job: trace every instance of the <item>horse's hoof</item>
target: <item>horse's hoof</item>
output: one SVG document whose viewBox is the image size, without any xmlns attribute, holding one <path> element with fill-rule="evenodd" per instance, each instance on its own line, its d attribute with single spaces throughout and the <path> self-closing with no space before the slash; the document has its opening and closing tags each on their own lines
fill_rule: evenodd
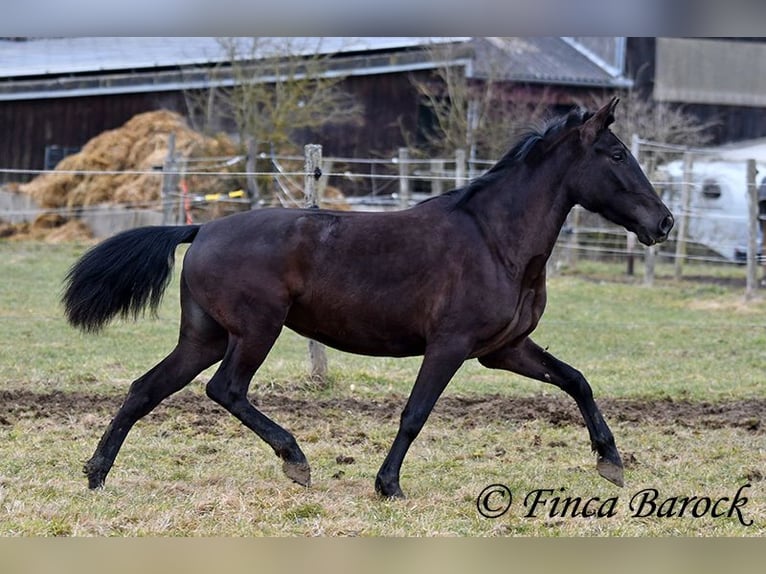
<svg viewBox="0 0 766 574">
<path fill-rule="evenodd" d="M 396 489 L 392 494 L 384 495 L 380 492 L 379 494 L 389 500 L 403 500 L 407 498 L 406 496 L 401 489 Z"/>
<path fill-rule="evenodd" d="M 614 463 L 603 458 L 599 458 L 597 462 L 597 470 L 602 477 L 620 487 L 624 487 L 624 478 L 622 466 Z"/>
<path fill-rule="evenodd" d="M 381 497 L 389 499 L 405 499 L 406 497 L 401 489 L 398 484 L 391 486 L 384 486 L 383 482 L 378 478 L 375 484 L 375 490 Z"/>
<path fill-rule="evenodd" d="M 311 473 L 309 463 L 293 463 L 285 461 L 282 466 L 282 470 L 286 476 L 295 482 L 305 487 L 309 487 L 311 482 L 310 477 Z"/>
<path fill-rule="evenodd" d="M 88 476 L 88 489 L 93 490 L 103 489 L 105 485 L 105 480 L 100 477 L 92 477 Z"/>
<path fill-rule="evenodd" d="M 88 488 L 91 490 L 100 489 L 104 488 L 105 480 L 107 472 L 103 472 L 93 460 L 89 460 L 83 467 L 83 473 L 87 476 L 88 482 Z"/>
</svg>

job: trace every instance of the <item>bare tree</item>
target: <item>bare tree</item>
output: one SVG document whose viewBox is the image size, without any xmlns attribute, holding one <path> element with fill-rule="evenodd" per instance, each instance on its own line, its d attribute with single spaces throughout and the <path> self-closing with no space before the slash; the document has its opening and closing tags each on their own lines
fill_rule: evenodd
<svg viewBox="0 0 766 574">
<path fill-rule="evenodd" d="M 254 37 L 217 38 L 227 56 L 226 61 L 205 72 L 212 80 L 208 89 L 185 93 L 190 118 L 195 128 L 206 133 L 236 131 L 242 151 L 297 152 L 306 143 L 305 139 L 325 125 L 362 122 L 362 107 L 341 86 L 344 76 L 336 73 L 328 74 L 333 53 L 323 49 L 323 38 L 289 37 L 274 38 Z M 264 199 L 263 192 L 273 188 L 268 178 L 253 178 L 248 186 L 252 194 L 251 200 Z M 254 156 L 249 168 L 256 171 L 271 169 Z"/>
<path fill-rule="evenodd" d="M 624 142 L 629 142 L 633 134 L 637 134 L 640 138 L 659 143 L 694 147 L 703 146 L 711 141 L 712 137 L 709 129 L 718 122 L 702 122 L 695 116 L 685 112 L 683 106 L 670 104 L 665 102 L 656 102 L 649 97 L 641 95 L 637 90 L 630 89 L 620 93 L 619 120 L 612 126 L 615 132 Z M 585 104 L 587 108 L 597 108 L 604 100 L 593 94 Z"/>
<path fill-rule="evenodd" d="M 459 65 L 445 66 L 435 70 L 430 79 L 412 79 L 413 84 L 431 111 L 434 122 L 433 131 L 425 134 L 430 153 L 450 154 L 456 148 L 468 149 L 471 157 L 495 159 L 504 153 L 519 131 L 538 125 L 550 111 L 545 87 L 534 89 L 505 79 L 503 72 L 505 62 L 489 51 L 474 54 L 474 58 L 481 58 L 481 74 L 474 78 L 467 77 L 464 67 Z M 622 99 L 619 110 L 619 121 L 614 124 L 614 131 L 627 143 L 634 133 L 645 139 L 675 145 L 702 146 L 711 140 L 710 129 L 716 122 L 703 123 L 682 108 L 641 96 L 636 90 L 627 90 L 621 94 Z M 594 109 L 603 104 L 604 95 L 593 93 L 579 98 L 572 96 L 572 104 Z M 433 48 L 433 60 L 458 61 L 456 53 Z"/>
<path fill-rule="evenodd" d="M 325 125 L 361 121 L 361 108 L 351 95 L 341 89 L 342 75 L 326 75 L 330 59 L 335 55 L 322 50 L 322 38 L 244 38 L 219 38 L 218 42 L 227 54 L 227 61 L 209 72 L 214 79 L 227 78 L 229 86 L 213 87 L 200 93 L 187 95 L 187 102 L 197 121 L 206 132 L 220 121 L 233 123 L 243 144 L 251 137 L 258 142 L 268 142 L 278 150 L 294 142 L 295 135 L 308 130 L 315 130 Z"/>
<path fill-rule="evenodd" d="M 411 81 L 430 110 L 434 121 L 434 128 L 425 134 L 428 152 L 448 155 L 460 148 L 467 150 L 470 158 L 496 159 L 506 152 L 517 132 L 535 125 L 543 118 L 548 109 L 544 97 L 534 98 L 514 98 L 509 90 L 510 84 L 502 79 L 500 62 L 486 61 L 480 78 L 468 78 L 462 65 L 443 66 L 435 70 L 429 79 L 424 80 L 413 77 Z M 516 89 L 516 96 L 524 91 Z M 437 59 L 436 52 L 432 58 Z"/>
</svg>

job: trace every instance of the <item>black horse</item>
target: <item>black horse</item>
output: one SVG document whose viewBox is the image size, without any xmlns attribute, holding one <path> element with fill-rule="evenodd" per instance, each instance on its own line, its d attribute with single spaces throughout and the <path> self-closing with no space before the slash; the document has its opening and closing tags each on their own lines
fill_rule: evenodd
<svg viewBox="0 0 766 574">
<path fill-rule="evenodd" d="M 545 266 L 569 210 L 577 203 L 632 231 L 646 246 L 665 240 L 674 220 L 623 143 L 610 131 L 616 98 L 594 113 L 574 111 L 551 122 L 543 130 L 527 133 L 495 166 L 469 184 L 401 211 L 383 214 L 284 209 L 262 209 L 234 215 L 202 225 L 143 227 L 109 238 L 85 254 L 69 271 L 63 301 L 69 323 L 86 331 L 98 331 L 117 315 L 138 317 L 144 308 L 156 309 L 171 274 L 176 246 L 193 242 L 186 254 L 180 280 L 181 317 L 178 344 L 163 361 L 132 383 L 126 398 L 85 467 L 90 489 L 102 486 L 131 427 L 164 399 L 189 383 L 198 373 L 221 360 L 220 366 L 205 388 L 208 395 L 269 444 L 283 461 L 284 474 L 303 486 L 310 484 L 310 467 L 294 436 L 256 409 L 247 398 L 249 383 L 284 327 L 346 352 L 379 356 L 424 356 L 391 448 L 378 473 L 374 487 L 383 496 L 403 496 L 399 480 L 402 461 L 447 384 L 465 360 L 475 358 L 489 368 L 503 369 L 556 385 L 574 398 L 587 426 L 600 475 L 618 485 L 623 485 L 622 463 L 611 432 L 594 401 L 590 387 L 582 374 L 535 344 L 530 338 L 546 306 Z"/>
</svg>

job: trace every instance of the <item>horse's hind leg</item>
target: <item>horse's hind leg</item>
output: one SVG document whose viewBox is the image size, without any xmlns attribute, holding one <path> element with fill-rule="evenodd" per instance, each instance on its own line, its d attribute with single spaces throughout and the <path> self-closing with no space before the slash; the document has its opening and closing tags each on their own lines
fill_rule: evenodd
<svg viewBox="0 0 766 574">
<path fill-rule="evenodd" d="M 278 336 L 281 329 L 281 322 L 268 322 L 262 318 L 249 322 L 248 327 L 256 329 L 252 336 L 230 336 L 228 349 L 219 369 L 209 382 L 206 389 L 209 397 L 227 410 L 268 444 L 283 461 L 283 472 L 292 480 L 304 486 L 310 486 L 310 468 L 305 456 L 298 445 L 293 435 L 256 409 L 248 400 L 247 393 L 251 379 L 262 363 Z"/>
<path fill-rule="evenodd" d="M 93 455 L 84 468 L 91 489 L 103 486 L 105 480 L 128 433 L 136 422 L 151 411 L 165 398 L 187 385 L 196 375 L 222 358 L 226 347 L 226 332 L 192 301 L 186 298 L 182 287 L 182 309 L 181 331 L 177 346 L 167 357 L 145 374 L 133 382 L 122 405 L 104 433 Z"/>
</svg>

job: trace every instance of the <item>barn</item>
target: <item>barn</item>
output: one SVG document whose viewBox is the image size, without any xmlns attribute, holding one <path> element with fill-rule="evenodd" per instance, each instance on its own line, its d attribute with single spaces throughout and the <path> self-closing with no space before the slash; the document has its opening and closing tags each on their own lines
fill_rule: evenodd
<svg viewBox="0 0 766 574">
<path fill-rule="evenodd" d="M 0 38 L 0 155 L 2 159 L 0 182 L 28 180 L 32 175 L 23 171 L 51 168 L 57 161 L 103 131 L 120 126 L 137 113 L 166 108 L 190 117 L 189 94 L 235 81 L 229 64 L 231 57 L 219 39 L 210 37 L 135 38 L 127 37 Z M 437 66 L 459 66 L 467 76 L 480 82 L 488 72 L 488 62 L 503 60 L 503 79 L 510 98 L 544 99 L 553 108 L 566 108 L 593 91 L 610 91 L 631 85 L 624 73 L 626 38 L 580 38 L 540 37 L 530 38 L 412 37 L 340 38 L 299 38 L 307 43 L 291 46 L 307 55 L 322 54 L 325 75 L 343 75 L 343 88 L 361 104 L 364 121 L 352 126 L 327 126 L 317 136 L 329 155 L 349 157 L 384 157 L 406 143 L 404 133 L 417 134 L 433 120 L 413 84 L 413 78 L 429 78 Z M 266 49 L 237 56 L 262 61 L 280 56 Z"/>
</svg>

